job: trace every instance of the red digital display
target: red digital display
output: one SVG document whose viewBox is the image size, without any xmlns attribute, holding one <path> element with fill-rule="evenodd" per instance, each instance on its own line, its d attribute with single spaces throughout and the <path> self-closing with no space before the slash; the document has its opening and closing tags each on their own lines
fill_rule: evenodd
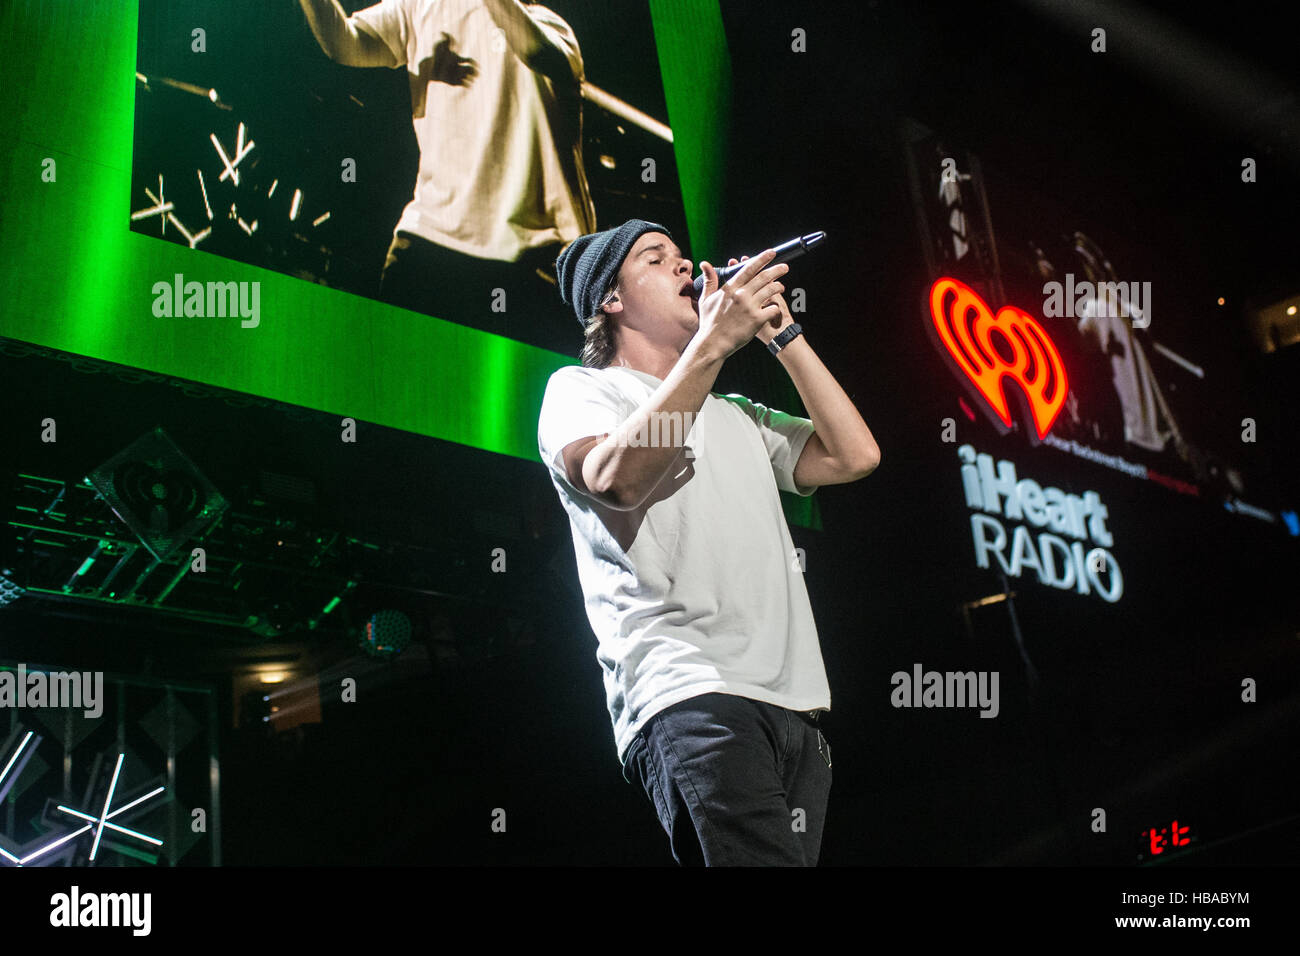
<svg viewBox="0 0 1300 956">
<path fill-rule="evenodd" d="M 1153 828 L 1142 831 L 1143 845 L 1152 857 L 1164 854 L 1166 849 L 1184 846 L 1191 842 L 1189 825 L 1180 826 L 1178 821 L 1174 819 L 1169 827 Z"/>
</svg>

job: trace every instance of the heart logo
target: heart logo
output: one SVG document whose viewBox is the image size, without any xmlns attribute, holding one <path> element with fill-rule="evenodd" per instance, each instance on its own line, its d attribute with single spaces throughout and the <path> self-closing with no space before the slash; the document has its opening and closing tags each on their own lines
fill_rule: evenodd
<svg viewBox="0 0 1300 956">
<path fill-rule="evenodd" d="M 960 280 L 943 276 L 932 285 L 929 298 L 934 332 L 957 367 L 964 374 L 1000 424 L 1003 434 L 1011 429 L 1013 422 L 1004 384 L 1006 378 L 1018 384 L 1026 400 L 1033 425 L 1032 442 L 1036 444 L 1045 438 L 1063 407 L 1068 391 L 1068 379 L 1059 352 L 1039 321 L 1014 306 L 1006 305 L 995 314 L 980 295 Z"/>
</svg>

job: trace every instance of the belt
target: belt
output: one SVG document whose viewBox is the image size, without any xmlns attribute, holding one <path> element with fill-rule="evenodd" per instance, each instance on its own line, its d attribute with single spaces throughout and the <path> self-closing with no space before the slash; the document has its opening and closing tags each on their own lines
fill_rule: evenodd
<svg viewBox="0 0 1300 956">
<path fill-rule="evenodd" d="M 810 711 L 806 711 L 796 712 L 801 719 L 813 726 L 820 726 L 825 714 L 829 712 L 825 709 L 815 709 Z"/>
</svg>

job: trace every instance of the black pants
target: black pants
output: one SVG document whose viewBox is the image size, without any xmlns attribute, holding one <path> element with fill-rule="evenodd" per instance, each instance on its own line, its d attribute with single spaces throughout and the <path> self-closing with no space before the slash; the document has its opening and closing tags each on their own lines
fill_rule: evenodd
<svg viewBox="0 0 1300 956">
<path fill-rule="evenodd" d="M 734 695 L 711 692 L 668 707 L 648 721 L 625 753 L 625 780 L 639 779 L 668 835 L 674 859 L 681 865 L 817 865 L 832 775 L 830 747 L 813 716 Z"/>
<path fill-rule="evenodd" d="M 558 352 L 576 358 L 582 349 L 583 332 L 575 314 L 560 301 L 557 285 L 544 279 L 539 270 L 554 278 L 554 261 L 561 248 L 558 244 L 528 251 L 518 262 L 482 259 L 456 252 L 409 233 L 399 232 L 391 242 L 381 278 L 379 299 L 398 306 Z"/>
</svg>

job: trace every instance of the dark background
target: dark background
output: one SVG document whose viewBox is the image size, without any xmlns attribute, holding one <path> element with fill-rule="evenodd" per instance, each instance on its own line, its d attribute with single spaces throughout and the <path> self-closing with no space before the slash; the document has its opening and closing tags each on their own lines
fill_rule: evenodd
<svg viewBox="0 0 1300 956">
<path fill-rule="evenodd" d="M 1294 100 L 1256 99 L 1264 73 L 1288 76 L 1292 52 L 1276 8 L 1237 6 L 1235 15 L 1171 6 L 1179 31 L 1248 66 L 1244 85 L 1219 84 L 1260 113 L 1219 109 L 1178 78 L 1179 39 L 1168 33 L 1168 62 L 1122 56 L 1122 29 L 1105 20 L 1111 53 L 1089 54 L 1087 29 L 1063 25 L 1026 5 L 803 4 L 723 2 L 735 79 L 725 250 L 691 250 L 717 259 L 820 228 L 832 241 L 790 274 L 807 292 L 807 339 L 852 397 L 883 449 L 883 465 L 863 482 L 817 491 L 824 531 L 796 529 L 834 700 L 829 731 L 836 768 L 822 858 L 823 864 L 1136 864 L 1144 828 L 1189 824 L 1196 841 L 1176 858 L 1199 863 L 1292 862 L 1300 843 L 1286 763 L 1298 727 L 1296 541 L 1276 527 L 993 431 L 961 414 L 958 388 L 923 333 L 926 273 L 896 127 L 908 115 L 979 155 L 986 171 L 994 226 L 1009 244 L 1081 229 L 1099 242 L 1124 277 L 1152 280 L 1159 337 L 1204 366 L 1212 386 L 1189 388 L 1181 418 L 1205 442 L 1238 460 L 1249 481 L 1244 499 L 1269 508 L 1296 507 L 1297 347 L 1263 355 L 1252 347 L 1243 319 L 1245 298 L 1297 288 L 1289 219 L 1297 207 Z M 410 567 L 369 578 L 352 601 L 351 621 L 378 607 L 405 607 L 416 621 L 417 647 L 385 669 L 365 672 L 356 704 L 323 704 L 323 722 L 275 735 L 236 728 L 228 674 L 260 653 L 244 634 L 185 629 L 130 613 L 73 615 L 53 602 L 21 602 L 0 613 L 5 657 L 211 681 L 222 687 L 224 856 L 226 864 L 381 863 L 672 863 L 648 798 L 621 778 L 565 517 L 543 467 L 367 425 L 369 454 L 340 465 L 336 418 L 264 404 L 235 409 L 220 393 L 83 372 L 50 356 L 5 352 L 1 376 L 13 383 L 5 423 L 17 471 L 41 453 L 24 422 L 49 415 L 76 425 L 60 436 L 63 473 L 73 479 L 160 424 L 228 496 L 239 499 L 264 467 L 310 480 L 317 494 L 297 520 L 378 540 L 415 542 L 447 560 L 441 599 L 415 592 Z M 975 568 L 954 445 L 939 440 L 945 417 L 980 451 L 1015 461 L 1020 475 L 1076 493 L 1095 489 L 1107 505 L 1126 596 L 1116 605 L 1014 578 L 1015 615 L 1042 684 L 1028 694 L 1004 603 L 977 610 L 968 635 L 957 606 L 1002 590 L 994 575 Z M 986 721 L 972 711 L 892 709 L 889 675 L 919 662 L 933 670 L 1000 670 L 1001 716 Z M 300 660 L 336 676 L 356 656 L 347 632 L 283 635 Z M 766 400 L 771 358 L 753 344 L 726 366 L 716 388 Z M 507 576 L 487 574 L 490 548 L 504 542 L 512 558 Z M 604 35 L 583 45 L 589 64 L 623 42 Z M 1259 182 L 1240 183 L 1240 158 L 1258 158 Z M 1259 442 L 1240 443 L 1240 420 L 1259 421 Z M 1259 682 L 1259 703 L 1239 701 L 1244 677 Z M 1107 833 L 1089 832 L 1094 807 L 1107 809 Z M 790 52 L 793 28 L 807 30 L 808 52 Z M 506 809 L 507 833 L 490 832 L 492 809 Z"/>
</svg>

